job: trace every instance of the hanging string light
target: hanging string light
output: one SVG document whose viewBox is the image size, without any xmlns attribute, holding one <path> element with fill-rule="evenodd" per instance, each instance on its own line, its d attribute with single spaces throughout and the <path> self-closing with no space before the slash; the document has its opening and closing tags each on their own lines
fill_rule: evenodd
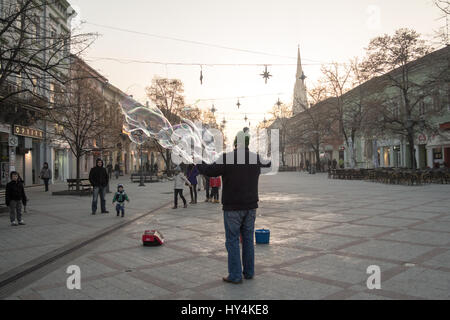
<svg viewBox="0 0 450 320">
<path fill-rule="evenodd" d="M 265 84 L 267 84 L 267 82 L 272 76 L 268 71 L 268 67 L 266 64 L 265 69 L 265 70 L 261 75 L 265 80 Z"/>
<path fill-rule="evenodd" d="M 201 70 L 200 77 L 200 82 L 202 86 L 203 84 L 203 79 L 204 79 L 203 75 L 203 71 L 202 66 L 200 66 Z"/>
<path fill-rule="evenodd" d="M 276 104 L 279 108 L 282 104 L 282 103 L 278 97 L 278 100 Z"/>
</svg>

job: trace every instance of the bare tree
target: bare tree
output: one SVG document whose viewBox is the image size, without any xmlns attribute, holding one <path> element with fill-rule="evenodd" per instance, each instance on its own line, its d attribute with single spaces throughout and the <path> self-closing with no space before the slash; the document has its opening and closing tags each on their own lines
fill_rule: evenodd
<svg viewBox="0 0 450 320">
<path fill-rule="evenodd" d="M 383 97 L 377 97 L 385 103 L 379 104 L 377 121 L 378 127 L 385 133 L 393 133 L 404 137 L 409 145 L 409 154 L 411 161 L 411 168 L 416 169 L 414 144 L 416 134 L 426 128 L 431 130 L 434 126 L 424 116 L 428 97 L 431 99 L 442 75 L 448 74 L 448 64 L 437 68 L 423 71 L 421 76 L 425 75 L 425 79 L 420 79 L 413 72 L 419 68 L 417 60 L 427 55 L 433 50 L 420 36 L 416 31 L 408 29 L 399 29 L 392 35 L 383 35 L 372 40 L 367 49 L 367 56 L 361 65 L 364 73 L 379 77 L 378 81 L 381 81 L 386 89 L 382 91 Z"/>
<path fill-rule="evenodd" d="M 346 105 L 344 98 L 345 93 L 352 89 L 353 85 L 363 79 L 355 79 L 355 73 L 360 76 L 359 68 L 357 60 L 353 60 L 349 63 L 341 64 L 336 62 L 329 65 L 322 66 L 321 70 L 324 76 L 323 82 L 328 90 L 328 95 L 335 98 L 335 113 L 339 122 L 339 135 L 343 136 L 346 145 L 350 151 L 351 159 L 350 165 L 353 169 L 356 165 L 357 161 L 356 159 L 355 140 L 357 133 L 361 127 L 362 103 L 360 94 L 359 99 L 359 103 Z"/>
<path fill-rule="evenodd" d="M 56 0 L 11 0 L 2 2 L 0 18 L 0 102 L 4 107 L 13 97 L 19 97 L 31 105 L 37 100 L 31 98 L 36 97 L 40 99 L 48 93 L 50 81 L 63 86 L 68 80 L 70 65 L 70 52 L 77 55 L 83 52 L 95 39 L 95 34 L 72 34 L 70 30 L 59 33 L 43 25 L 44 18 L 41 13 L 45 7 L 60 2 Z"/>
<path fill-rule="evenodd" d="M 338 122 L 336 111 L 336 98 L 328 98 L 317 103 L 309 108 L 304 107 L 302 112 L 293 117 L 289 125 L 292 131 L 291 132 L 292 139 L 296 140 L 307 150 L 312 149 L 314 152 L 316 160 L 316 166 L 317 170 L 320 170 L 320 156 L 321 148 L 338 134 L 336 126 Z M 312 89 L 313 93 L 322 91 Z"/>
<path fill-rule="evenodd" d="M 51 108 L 46 113 L 48 120 L 54 123 L 54 129 L 50 136 L 54 139 L 66 142 L 69 146 L 76 159 L 76 178 L 80 180 L 80 165 L 81 159 L 84 155 L 93 151 L 106 150 L 114 148 L 117 143 L 117 139 L 113 138 L 119 136 L 121 132 L 121 125 L 115 121 L 114 113 L 107 112 L 107 103 L 102 93 L 102 82 L 97 79 L 88 71 L 84 67 L 81 60 L 77 60 L 72 67 L 71 74 L 72 80 L 64 87 L 56 87 L 54 93 L 54 101 Z M 79 183 L 76 190 L 79 191 Z"/>
<path fill-rule="evenodd" d="M 282 163 L 283 166 L 286 166 L 286 161 L 285 157 L 286 153 L 286 147 L 289 141 L 289 131 L 288 127 L 289 119 L 293 116 L 292 107 L 282 103 L 279 101 L 274 105 L 270 114 L 272 117 L 270 125 L 272 129 L 279 129 L 280 141 L 280 151 Z"/>
<path fill-rule="evenodd" d="M 181 122 L 182 117 L 194 120 L 189 114 L 193 110 L 191 107 L 187 107 L 185 103 L 184 93 L 184 89 L 182 81 L 177 79 L 171 79 L 155 77 L 152 81 L 152 85 L 146 88 L 146 92 L 148 97 L 160 110 L 166 118 L 172 125 Z M 157 147 L 158 151 L 162 156 L 165 162 L 167 170 L 171 171 L 172 163 L 170 150 L 166 150 L 159 145 Z M 199 119 L 201 114 L 200 110 L 194 108 L 194 112 L 193 113 L 194 117 Z"/>
</svg>

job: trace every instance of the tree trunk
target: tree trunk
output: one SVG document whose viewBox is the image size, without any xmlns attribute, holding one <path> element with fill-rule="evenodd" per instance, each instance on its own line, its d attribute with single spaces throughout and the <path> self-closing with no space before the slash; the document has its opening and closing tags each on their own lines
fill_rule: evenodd
<svg viewBox="0 0 450 320">
<path fill-rule="evenodd" d="M 417 169 L 417 166 L 415 154 L 414 137 L 414 136 L 413 132 L 408 132 L 408 137 L 407 137 L 409 145 L 409 150 L 411 165 L 410 163 L 410 168 L 414 170 Z"/>
<path fill-rule="evenodd" d="M 80 191 L 80 161 L 81 156 L 77 155 L 76 158 L 76 177 L 77 181 L 76 190 L 79 191 Z"/>
</svg>

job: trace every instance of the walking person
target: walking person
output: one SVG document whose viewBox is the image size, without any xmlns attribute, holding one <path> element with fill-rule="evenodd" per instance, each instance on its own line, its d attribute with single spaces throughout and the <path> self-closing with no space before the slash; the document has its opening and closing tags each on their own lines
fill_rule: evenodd
<svg viewBox="0 0 450 320">
<path fill-rule="evenodd" d="M 197 183 L 198 185 L 197 179 L 199 172 L 197 167 L 193 165 L 189 165 L 188 168 L 188 175 L 187 175 L 190 185 L 190 192 L 191 200 L 190 204 L 197 204 Z"/>
<path fill-rule="evenodd" d="M 101 213 L 104 214 L 110 213 L 106 209 L 106 199 L 105 201 L 106 194 L 106 190 L 109 183 L 108 175 L 107 171 L 103 166 L 103 161 L 97 158 L 95 167 L 91 169 L 89 176 L 89 180 L 93 188 L 92 213 L 92 215 L 95 215 L 97 211 L 98 196 L 100 195 L 101 203 Z"/>
<path fill-rule="evenodd" d="M 221 178 L 219 177 L 213 177 L 211 178 L 210 179 L 210 185 L 212 189 L 211 198 L 211 202 L 216 203 L 220 203 L 219 198 L 219 190 L 221 186 Z"/>
<path fill-rule="evenodd" d="M 7 184 L 5 192 L 5 200 L 7 207 L 9 207 L 10 214 L 10 218 L 11 226 L 26 225 L 22 218 L 22 204 L 25 208 L 27 199 L 25 194 L 23 181 L 19 178 L 19 174 L 16 172 L 11 172 L 10 179 L 11 177 L 11 181 Z"/>
<path fill-rule="evenodd" d="M 107 166 L 108 176 L 109 176 L 109 180 L 112 180 L 112 176 L 113 168 L 111 161 Z"/>
<path fill-rule="evenodd" d="M 118 185 L 118 190 L 114 196 L 113 200 L 113 204 L 117 201 L 116 208 L 117 217 L 119 217 L 121 212 L 121 217 L 124 218 L 125 212 L 125 201 L 130 202 L 128 195 L 126 194 L 124 190 L 124 186 L 121 184 Z"/>
<path fill-rule="evenodd" d="M 117 162 L 114 168 L 116 180 L 118 180 L 120 175 L 120 166 Z"/>
<path fill-rule="evenodd" d="M 185 184 L 191 185 L 189 181 L 182 172 L 180 168 L 178 166 L 175 170 L 174 185 L 174 205 L 173 209 L 177 209 L 178 207 L 178 196 L 179 194 L 184 204 L 184 208 L 187 208 L 187 202 L 183 195 L 184 188 Z"/>
<path fill-rule="evenodd" d="M 48 192 L 49 190 L 49 182 L 52 178 L 52 173 L 50 169 L 49 168 L 49 164 L 46 162 L 43 167 L 40 173 L 40 180 L 41 178 L 44 182 L 45 188 L 45 192 Z"/>
<path fill-rule="evenodd" d="M 246 279 L 252 279 L 254 276 L 254 240 L 256 213 L 258 206 L 259 199 L 258 194 L 258 185 L 262 167 L 271 167 L 270 163 L 266 165 L 262 164 L 258 155 L 249 151 L 250 136 L 245 132 L 240 132 L 235 142 L 235 150 L 229 154 L 224 154 L 221 163 L 215 163 L 211 165 L 203 164 L 198 166 L 200 173 L 213 177 L 222 176 L 223 184 L 222 205 L 223 203 L 225 233 L 226 237 L 226 247 L 228 254 L 228 276 L 223 278 L 223 281 L 234 284 L 238 284 L 242 283 L 242 276 Z M 242 233 L 242 263 L 240 252 L 240 236 Z M 229 163 L 230 158 L 233 162 Z"/>
<path fill-rule="evenodd" d="M 205 202 L 209 202 L 211 198 L 209 197 L 211 197 L 210 192 L 210 178 L 207 176 L 203 174 L 202 176 L 204 177 L 205 184 L 206 198 Z"/>
</svg>

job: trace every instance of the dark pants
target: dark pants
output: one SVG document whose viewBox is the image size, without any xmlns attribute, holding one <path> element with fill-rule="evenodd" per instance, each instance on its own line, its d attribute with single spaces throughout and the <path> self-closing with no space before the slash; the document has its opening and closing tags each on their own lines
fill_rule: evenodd
<svg viewBox="0 0 450 320">
<path fill-rule="evenodd" d="M 219 200 L 219 188 L 217 187 L 213 187 L 212 190 L 211 194 L 211 198 L 213 198 L 215 200 Z"/>
<path fill-rule="evenodd" d="M 187 204 L 186 200 L 183 195 L 183 189 L 175 189 L 174 195 L 174 199 L 175 207 L 179 206 L 178 205 L 178 196 L 179 194 L 185 206 Z"/>
<path fill-rule="evenodd" d="M 101 204 L 101 213 L 106 212 L 106 203 L 105 199 L 106 193 L 106 187 L 94 187 L 93 192 L 92 211 L 92 213 L 96 213 L 97 209 L 98 197 L 100 194 Z"/>
<path fill-rule="evenodd" d="M 117 215 L 118 217 L 121 212 L 122 216 L 123 217 L 124 217 L 125 211 L 125 203 L 117 203 L 116 205 L 116 209 Z"/>
<path fill-rule="evenodd" d="M 45 187 L 45 192 L 48 192 L 49 190 L 49 179 L 47 178 L 45 178 L 43 179 Z"/>
<path fill-rule="evenodd" d="M 194 203 L 198 202 L 197 201 L 197 185 L 194 185 L 190 186 L 190 191 L 191 201 Z"/>
<path fill-rule="evenodd" d="M 22 219 L 22 202 L 21 200 L 17 201 L 15 200 L 11 200 L 9 206 L 10 216 L 10 220 L 12 224 L 16 219 L 17 216 L 17 220 L 19 223 Z"/>
<path fill-rule="evenodd" d="M 226 241 L 226 247 L 228 254 L 228 263 L 229 279 L 233 281 L 240 281 L 243 273 L 246 278 L 252 278 L 254 275 L 254 258 L 255 254 L 254 249 L 254 234 L 256 215 L 256 210 L 246 210 L 242 211 L 224 211 L 224 218 Z M 242 236 L 242 260 L 241 260 L 239 240 L 241 234 Z"/>
<path fill-rule="evenodd" d="M 209 199 L 210 197 L 210 188 L 209 177 L 205 177 L 206 183 L 205 182 L 206 198 Z"/>
</svg>

